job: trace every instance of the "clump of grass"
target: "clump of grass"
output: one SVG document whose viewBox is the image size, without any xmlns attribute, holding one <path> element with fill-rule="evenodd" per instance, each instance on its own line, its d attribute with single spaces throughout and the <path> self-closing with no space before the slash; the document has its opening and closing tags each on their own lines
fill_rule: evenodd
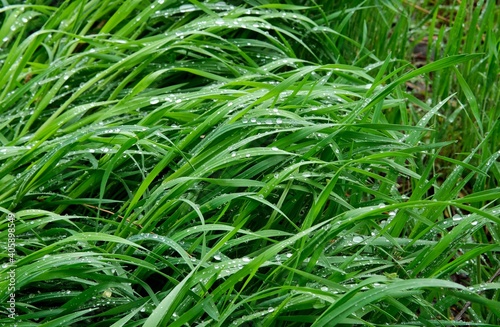
<svg viewBox="0 0 500 327">
<path fill-rule="evenodd" d="M 147 2 L 132 0 L 126 2 L 80 1 L 7 5 L 1 9 L 2 67 L 0 73 L 0 182 L 0 211 L 16 215 L 16 319 L 19 326 L 83 325 L 96 326 L 201 326 L 252 325 L 267 326 L 402 325 L 498 325 L 500 318 L 498 271 L 500 204 L 498 200 L 498 109 L 486 106 L 498 97 L 497 87 L 482 93 L 473 92 L 482 83 L 499 77 L 494 42 L 499 30 L 486 28 L 498 14 L 491 2 L 457 8 L 455 22 L 477 26 L 486 34 L 489 52 L 473 39 L 456 48 L 450 45 L 419 69 L 412 65 L 407 36 L 438 29 L 438 17 L 451 15 L 446 11 L 421 12 L 413 5 L 366 1 L 357 7 L 349 3 L 301 1 L 300 5 L 249 1 L 242 3 L 161 1 Z M 452 125 L 440 116 L 450 114 L 471 118 L 461 126 L 472 138 L 460 143 L 460 155 L 446 151 L 456 140 L 441 134 Z M 436 50 L 448 38 L 462 37 L 462 29 L 441 25 L 438 40 L 428 47 Z M 407 90 L 408 84 L 432 76 L 432 84 L 421 99 Z M 0 299 L 6 304 L 9 264 L 2 265 Z M 7 247 L 7 228 L 1 228 L 1 243 Z M 1 318 L 0 323 L 12 323 L 12 318 Z M 443 174 L 440 165 L 452 167 Z"/>
</svg>

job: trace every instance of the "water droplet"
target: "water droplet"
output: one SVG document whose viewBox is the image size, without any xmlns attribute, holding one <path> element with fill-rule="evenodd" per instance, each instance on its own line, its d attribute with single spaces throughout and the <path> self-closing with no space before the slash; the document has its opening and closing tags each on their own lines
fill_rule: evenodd
<svg viewBox="0 0 500 327">
<path fill-rule="evenodd" d="M 269 314 L 270 313 L 274 312 L 275 309 L 273 307 L 269 307 L 268 310 Z"/>
<path fill-rule="evenodd" d="M 157 98 L 153 98 L 150 100 L 150 104 L 153 105 L 159 103 L 159 99 Z"/>
<path fill-rule="evenodd" d="M 354 236 L 353 238 L 353 242 L 356 243 L 360 243 L 364 240 L 363 237 L 359 236 Z"/>
<path fill-rule="evenodd" d="M 190 4 L 185 4 L 187 5 L 181 5 L 179 8 L 180 11 L 183 12 L 193 11 L 196 10 L 196 7 Z"/>
</svg>

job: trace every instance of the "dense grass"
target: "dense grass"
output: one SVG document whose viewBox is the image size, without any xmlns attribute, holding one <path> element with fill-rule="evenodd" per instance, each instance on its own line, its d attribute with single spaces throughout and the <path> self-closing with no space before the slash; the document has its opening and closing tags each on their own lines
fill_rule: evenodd
<svg viewBox="0 0 500 327">
<path fill-rule="evenodd" d="M 8 212 L 16 216 L 16 320 L 18 326 L 331 326 L 339 325 L 396 326 L 499 326 L 500 318 L 499 246 L 500 242 L 500 127 L 498 51 L 500 10 L 494 1 L 369 1 L 279 1 L 257 0 L 213 2 L 81 0 L 63 1 L 2 1 L 1 16 L 0 123 L 0 237 L 3 261 L 0 272 L 1 325 L 12 326 L 13 320 L 7 316 L 8 282 Z"/>
</svg>

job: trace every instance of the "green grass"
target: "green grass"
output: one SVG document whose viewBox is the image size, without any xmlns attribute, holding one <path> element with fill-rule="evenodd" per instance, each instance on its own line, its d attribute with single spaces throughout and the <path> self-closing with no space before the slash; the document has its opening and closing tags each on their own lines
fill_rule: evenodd
<svg viewBox="0 0 500 327">
<path fill-rule="evenodd" d="M 494 1 L 368 1 L 199 1 L 87 0 L 57 1 L 2 1 L 0 36 L 0 238 L 2 262 L 0 269 L 0 325 L 14 325 L 8 314 L 8 212 L 16 215 L 16 326 L 293 326 L 498 326 L 500 322 L 500 227 L 500 126 L 498 57 L 500 8 Z M 428 55 L 418 64 L 413 49 L 420 44 Z"/>
</svg>

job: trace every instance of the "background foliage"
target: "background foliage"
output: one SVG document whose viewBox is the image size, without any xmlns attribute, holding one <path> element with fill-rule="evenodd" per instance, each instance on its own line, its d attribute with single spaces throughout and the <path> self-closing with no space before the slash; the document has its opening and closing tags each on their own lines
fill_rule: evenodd
<svg viewBox="0 0 500 327">
<path fill-rule="evenodd" d="M 499 8 L 494 1 L 270 1 L 266 0 L 218 1 L 137 0 L 3 1 L 0 11 L 0 209 L 2 213 L 0 243 L 7 248 L 7 212 L 16 214 L 16 305 L 18 326 L 284 326 L 384 325 L 399 326 L 496 326 L 500 324 L 499 286 L 500 215 L 499 188 Z M 0 269 L 0 301 L 6 305 L 9 265 L 5 262 Z M 12 324 L 4 307 L 0 324 Z"/>
</svg>

